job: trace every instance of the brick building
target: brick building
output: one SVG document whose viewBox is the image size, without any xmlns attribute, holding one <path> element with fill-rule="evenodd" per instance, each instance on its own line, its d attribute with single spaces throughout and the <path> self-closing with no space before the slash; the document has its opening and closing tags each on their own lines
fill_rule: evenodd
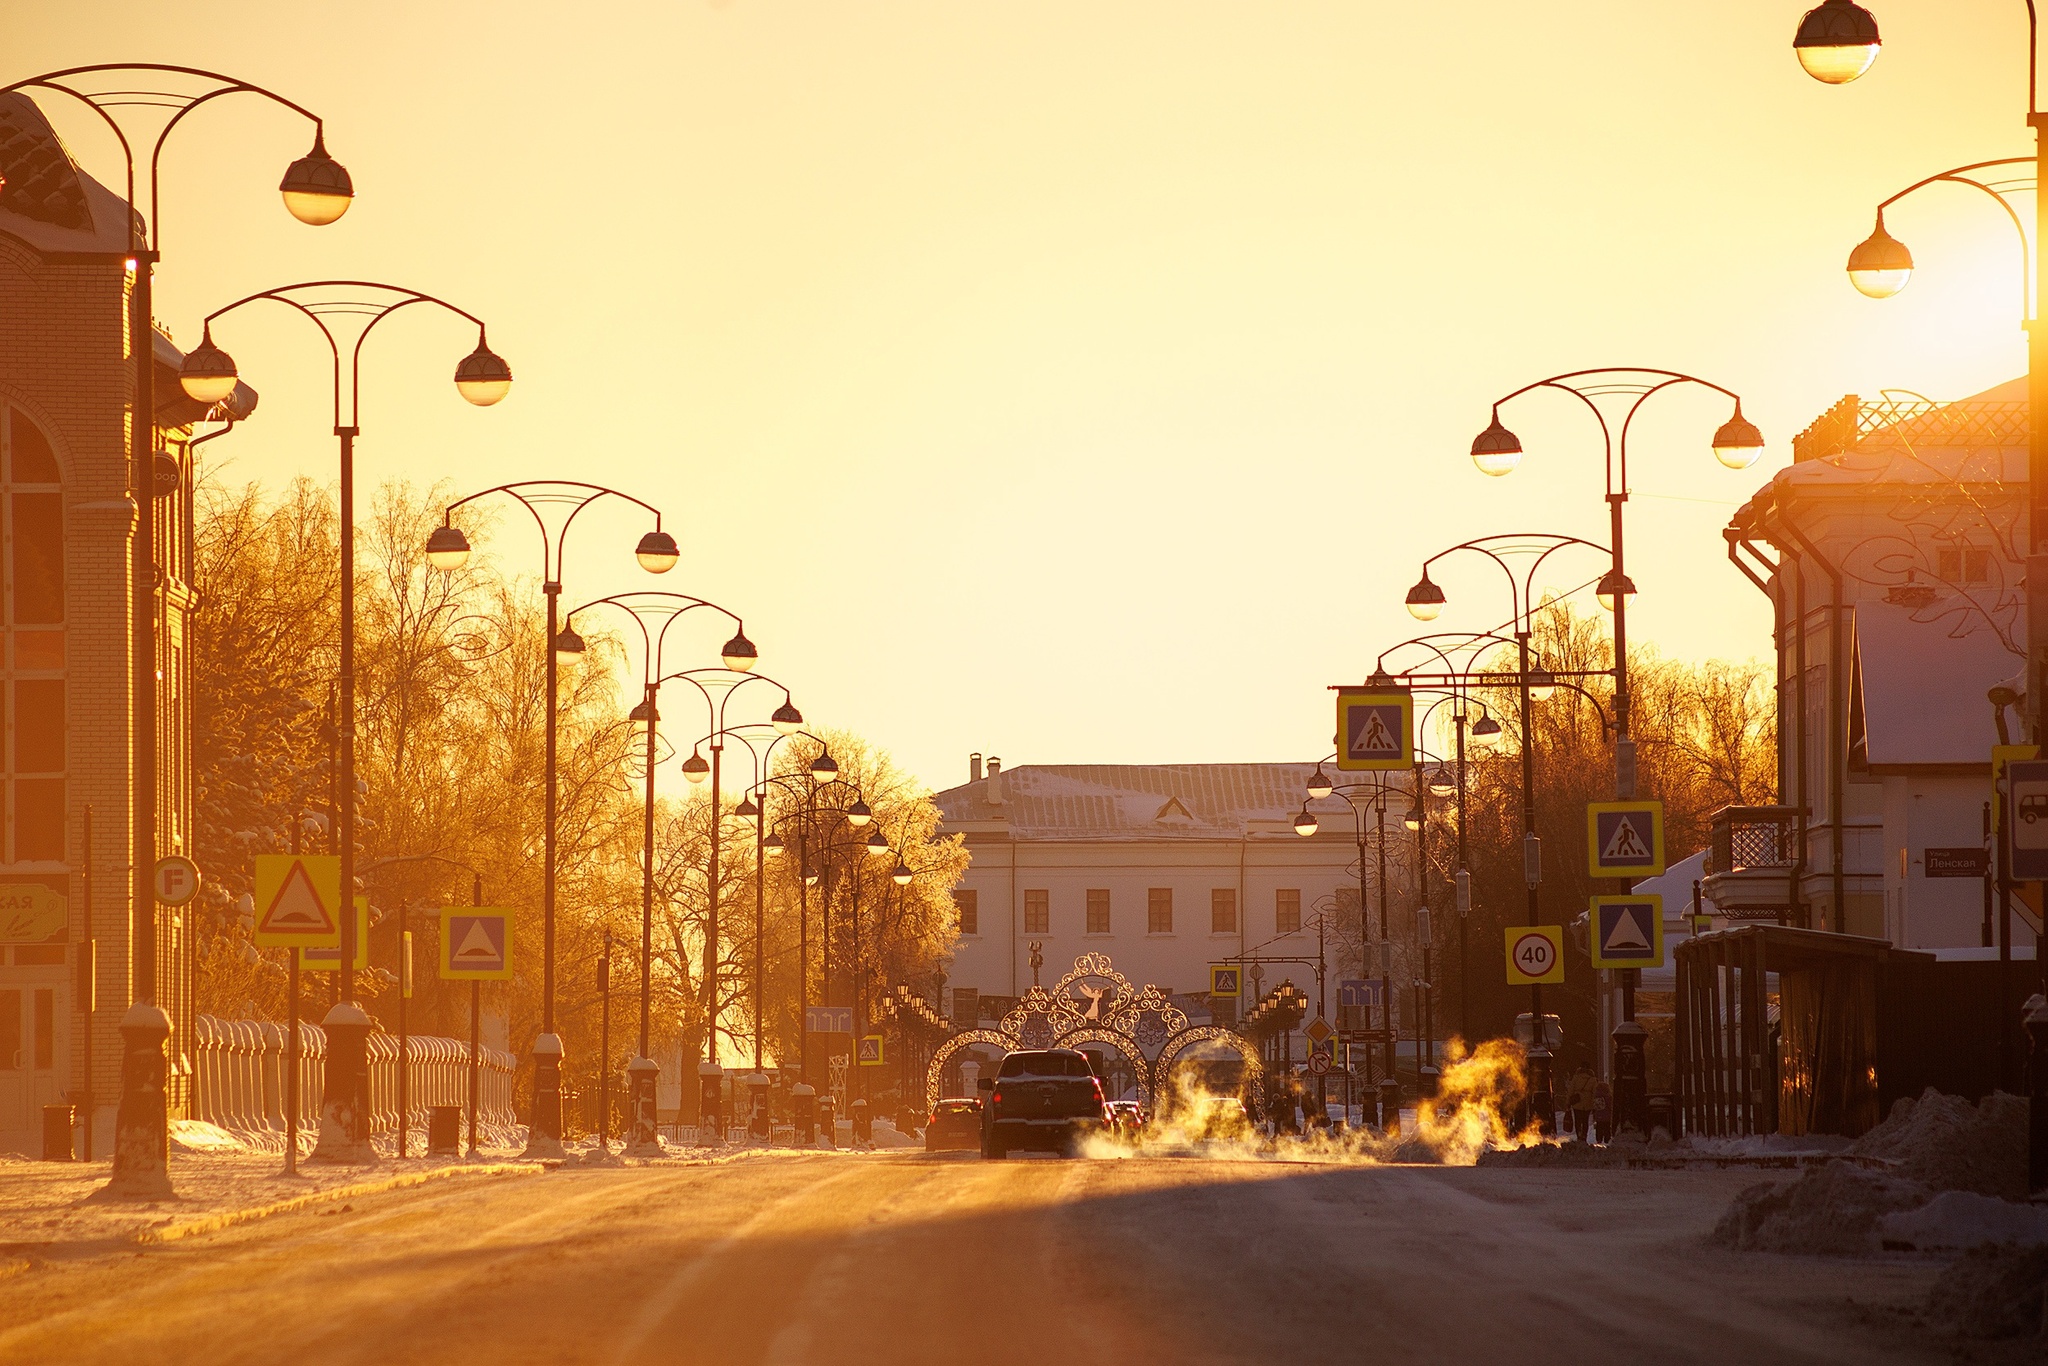
<svg viewBox="0 0 2048 1366">
<path fill-rule="evenodd" d="M 130 542 L 136 519 L 129 488 L 128 437 L 133 375 L 126 318 L 132 214 L 122 197 L 83 175 L 31 100 L 0 94 L 0 641 L 0 1151 L 39 1151 L 40 1106 L 69 1099 L 95 1114 L 95 1152 L 108 1152 L 121 1061 L 117 1024 L 131 1000 L 128 867 L 191 846 L 189 674 L 183 640 L 193 606 L 190 425 L 206 415 L 176 384 L 181 352 L 154 329 L 158 438 L 157 505 L 160 850 L 133 852 L 130 837 Z M 159 916 L 157 1000 L 172 1018 L 170 1104 L 177 1115 L 190 1096 L 191 941 L 177 912 Z M 75 969 L 85 939 L 97 941 L 97 1007 L 88 1021 L 76 992 Z M 253 409 L 255 395 L 243 388 L 228 403 L 238 417 Z"/>
</svg>

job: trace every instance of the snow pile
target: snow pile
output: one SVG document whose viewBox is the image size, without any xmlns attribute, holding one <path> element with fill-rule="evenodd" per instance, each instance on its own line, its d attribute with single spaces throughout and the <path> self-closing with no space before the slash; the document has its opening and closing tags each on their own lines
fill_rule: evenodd
<svg viewBox="0 0 2048 1366">
<path fill-rule="evenodd" d="M 1789 1183 L 1764 1183 L 1744 1189 L 1736 1198 L 1708 1238 L 1710 1243 L 1735 1249 L 1785 1253 L 1855 1255 L 1879 1250 L 1878 1225 L 1886 1215 L 1919 1207 L 1929 1199 L 1926 1188 L 1844 1161 L 1830 1161 Z"/>
<path fill-rule="evenodd" d="M 1964 1191 L 1946 1191 L 1916 1209 L 1884 1216 L 1877 1229 L 1882 1244 L 1924 1250 L 1951 1250 L 2005 1243 L 2032 1246 L 2048 1245 L 2048 1208 L 2020 1204 Z"/>
<path fill-rule="evenodd" d="M 2048 1247 L 2001 1246 L 1976 1249 L 1956 1260 L 1937 1280 L 1927 1302 L 1927 1316 L 1936 1326 L 1961 1335 L 1982 1338 L 2007 1338 L 2039 1336 L 2048 1328 Z"/>
<path fill-rule="evenodd" d="M 1553 1143 L 1543 1142 L 1530 1144 L 1519 1148 L 1489 1150 L 1479 1155 L 1477 1165 L 1485 1167 L 1500 1167 L 1577 1170 L 1626 1168 L 1630 1154 L 1625 1148 L 1570 1141 Z"/>
<path fill-rule="evenodd" d="M 1929 1088 L 1918 1100 L 1900 1098 L 1885 1121 L 1851 1145 L 1848 1151 L 1855 1156 L 1878 1159 L 1893 1165 L 1898 1175 L 1937 1191 L 1957 1190 L 2014 1200 L 2026 1198 L 2027 1100 L 2000 1092 L 1977 1104 Z"/>
<path fill-rule="evenodd" d="M 913 1135 L 906 1135 L 900 1132 L 889 1119 L 875 1119 L 871 1125 L 872 1148 L 879 1149 L 907 1148 L 921 1146 L 923 1140 Z"/>
<path fill-rule="evenodd" d="M 204 1121 L 184 1119 L 174 1119 L 169 1122 L 170 1151 L 179 1154 L 207 1154 L 240 1153 L 250 1151 L 250 1146 L 228 1130 Z"/>
</svg>

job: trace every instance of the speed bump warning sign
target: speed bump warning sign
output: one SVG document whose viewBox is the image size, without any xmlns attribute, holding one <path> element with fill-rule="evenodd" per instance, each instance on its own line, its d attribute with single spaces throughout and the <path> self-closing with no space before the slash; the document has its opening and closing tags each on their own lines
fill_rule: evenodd
<svg viewBox="0 0 2048 1366">
<path fill-rule="evenodd" d="M 340 858 L 332 855 L 256 855 L 255 866 L 253 942 L 260 947 L 333 947 L 339 944 L 341 925 L 337 909 L 340 904 Z"/>
<path fill-rule="evenodd" d="M 1619 896 L 1598 896 L 1590 899 L 1591 919 L 1590 950 L 1595 968 L 1658 968 L 1664 964 L 1663 913 L 1661 894 Z"/>
<path fill-rule="evenodd" d="M 440 977 L 444 980 L 508 980 L 513 976 L 510 958 L 514 910 L 498 908 L 450 908 L 441 915 L 440 956 Z"/>
<path fill-rule="evenodd" d="M 1564 982 L 1563 957 L 1563 930 L 1556 926 L 1523 926 L 1506 928 L 1506 981 L 1509 986 L 1527 986 L 1557 984 Z"/>
<path fill-rule="evenodd" d="M 1662 874 L 1666 869 L 1662 802 L 1654 800 L 1589 804 L 1587 822 L 1589 875 L 1595 877 L 1648 877 Z"/>
</svg>

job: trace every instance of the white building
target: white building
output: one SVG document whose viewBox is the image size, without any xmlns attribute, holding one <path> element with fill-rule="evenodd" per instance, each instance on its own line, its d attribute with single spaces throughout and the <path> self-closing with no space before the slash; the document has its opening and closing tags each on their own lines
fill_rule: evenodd
<svg viewBox="0 0 2048 1366">
<path fill-rule="evenodd" d="M 1728 915 L 1874 937 L 1911 949 L 1978 948 L 1994 920 L 1984 879 L 1971 873 L 1970 858 L 1984 847 L 1992 747 L 2025 729 L 2016 707 L 1996 708 L 1987 694 L 2001 686 L 2021 689 L 2027 418 L 2024 380 L 1954 403 L 1846 397 L 1796 438 L 1795 459 L 1737 513 L 1726 532 L 1731 557 L 1771 599 L 1778 663 L 1780 770 L 1778 807 L 1732 808 L 1716 821 L 1706 894 Z M 2014 944 L 2031 957 L 2036 922 L 2015 903 Z"/>
<path fill-rule="evenodd" d="M 994 758 L 984 771 L 977 754 L 966 783 L 937 794 L 945 833 L 964 833 L 972 862 L 955 894 L 961 932 L 948 980 L 948 1009 L 960 1023 L 971 991 L 986 1014 L 993 998 L 1013 998 L 1033 985 L 1032 944 L 1041 945 L 1041 980 L 1050 987 L 1083 952 L 1105 952 L 1132 983 L 1156 985 L 1187 998 L 1207 996 L 1211 965 L 1245 957 L 1299 960 L 1259 964 L 1264 991 L 1289 978 L 1315 999 L 1320 917 L 1330 918 L 1322 948 L 1330 1019 L 1335 1023 L 1338 980 L 1357 975 L 1358 850 L 1352 811 L 1341 795 L 1310 804 L 1321 828 L 1305 839 L 1293 827 L 1313 765 L 1304 763 L 1177 765 L 1029 765 L 1005 771 Z M 1408 774 L 1392 774 L 1383 827 L 1389 866 L 1388 897 L 1404 988 L 1415 922 L 1410 834 L 1401 821 L 1410 805 Z M 1374 939 L 1379 933 L 1377 822 L 1368 813 L 1366 876 Z M 1260 995 L 1248 968 L 1240 1003 Z"/>
</svg>

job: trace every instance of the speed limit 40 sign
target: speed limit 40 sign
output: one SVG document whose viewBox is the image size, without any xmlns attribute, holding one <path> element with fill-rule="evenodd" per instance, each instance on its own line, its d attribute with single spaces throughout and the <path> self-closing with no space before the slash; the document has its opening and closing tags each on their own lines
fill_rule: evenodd
<svg viewBox="0 0 2048 1366">
<path fill-rule="evenodd" d="M 1506 981 L 1509 986 L 1526 986 L 1560 984 L 1564 981 L 1562 928 L 1554 926 L 1508 927 L 1505 934 L 1506 954 Z"/>
</svg>

